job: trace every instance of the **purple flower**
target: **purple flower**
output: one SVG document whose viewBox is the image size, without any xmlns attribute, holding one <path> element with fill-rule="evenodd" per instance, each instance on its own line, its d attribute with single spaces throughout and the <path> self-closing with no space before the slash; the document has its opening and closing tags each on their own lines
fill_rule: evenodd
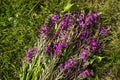
<svg viewBox="0 0 120 80">
<path fill-rule="evenodd" d="M 32 55 L 31 54 L 33 50 L 32 48 L 29 48 L 26 53 L 26 56 L 25 57 L 27 61 L 30 61 L 32 59 Z"/>
<path fill-rule="evenodd" d="M 98 22 L 99 22 L 100 15 L 96 13 L 90 15 L 86 18 L 85 23 L 86 25 L 90 25 L 90 26 Z"/>
<path fill-rule="evenodd" d="M 91 43 L 90 42 L 92 38 L 91 33 L 90 33 L 88 37 L 85 39 L 87 42 L 87 43 Z"/>
<path fill-rule="evenodd" d="M 98 47 L 92 47 L 90 51 L 92 52 L 90 53 L 95 53 L 98 49 Z"/>
<path fill-rule="evenodd" d="M 52 26 L 53 28 L 58 21 L 59 17 L 59 16 L 55 14 L 55 15 L 52 16 Z"/>
<path fill-rule="evenodd" d="M 85 60 L 87 57 L 87 51 L 84 50 L 80 55 L 80 59 Z"/>
<path fill-rule="evenodd" d="M 91 46 L 89 47 L 91 47 L 90 51 L 91 53 L 95 53 L 99 48 L 99 44 L 96 44 L 98 43 L 94 40 L 92 40 L 90 44 Z"/>
<path fill-rule="evenodd" d="M 74 59 L 70 59 L 66 62 L 65 63 L 64 69 L 65 68 L 66 69 L 70 69 L 70 68 L 75 66 L 76 65 L 76 61 Z"/>
<path fill-rule="evenodd" d="M 52 54 L 50 45 L 46 45 L 48 46 L 45 46 L 45 50 L 48 55 L 50 56 L 50 54 L 51 52 Z"/>
<path fill-rule="evenodd" d="M 25 57 L 27 61 L 31 61 L 32 57 L 32 55 L 31 54 L 27 52 Z"/>
<path fill-rule="evenodd" d="M 52 16 L 52 21 L 56 21 L 55 22 L 59 19 L 59 16 L 55 14 L 55 15 Z"/>
<path fill-rule="evenodd" d="M 68 18 L 66 17 L 65 16 L 62 20 L 61 24 L 60 25 L 60 29 L 65 30 L 68 28 L 67 22 L 68 24 Z"/>
<path fill-rule="evenodd" d="M 87 33 L 89 33 L 88 30 L 89 29 L 84 29 L 81 34 L 80 37 L 81 40 L 86 40 L 88 36 L 89 35 L 91 35 Z"/>
<path fill-rule="evenodd" d="M 80 37 L 81 40 L 84 40 L 85 38 L 84 34 L 83 36 L 82 34 Z"/>
<path fill-rule="evenodd" d="M 38 33 L 38 38 L 40 38 L 44 33 L 44 35 L 46 38 L 49 37 L 50 28 L 46 26 L 42 25 L 39 30 Z"/>
<path fill-rule="evenodd" d="M 31 61 L 34 56 L 38 53 L 38 49 L 36 48 L 29 48 L 26 53 L 26 56 L 25 57 L 28 62 Z"/>
<path fill-rule="evenodd" d="M 64 36 L 63 34 L 61 37 L 61 40 L 65 40 L 66 38 L 65 34 Z"/>
<path fill-rule="evenodd" d="M 77 61 L 74 59 L 69 59 L 69 60 L 59 65 L 59 69 L 61 70 L 65 70 L 63 72 L 64 76 L 68 77 L 66 78 L 71 77 L 75 77 L 75 76 L 80 74 L 81 70 L 80 66 L 79 66 Z"/>
<path fill-rule="evenodd" d="M 56 42 L 54 44 L 54 50 L 53 48 L 54 54 L 55 57 L 59 55 L 60 55 L 60 53 L 62 49 L 67 47 L 67 44 Z"/>
<path fill-rule="evenodd" d="M 56 32 L 53 37 L 55 39 L 59 36 L 60 32 Z"/>
<path fill-rule="evenodd" d="M 91 41 L 91 46 L 93 47 L 97 47 L 97 42 L 94 40 Z"/>
<path fill-rule="evenodd" d="M 82 74 L 83 79 L 84 78 L 87 78 L 90 74 L 91 73 L 87 70 L 85 70 Z"/>
<path fill-rule="evenodd" d="M 33 48 L 29 48 L 26 53 L 31 53 L 33 50 Z"/>
<path fill-rule="evenodd" d="M 81 70 L 81 68 L 78 68 L 77 71 L 80 72 Z"/>
<path fill-rule="evenodd" d="M 75 21 L 73 17 L 74 16 L 69 15 L 68 22 L 68 26 L 72 26 L 73 25 Z"/>
<path fill-rule="evenodd" d="M 79 18 L 79 25 L 83 27 L 85 26 L 85 21 L 84 14 L 81 14 Z"/>
<path fill-rule="evenodd" d="M 63 42 L 66 42 L 68 39 L 68 33 L 66 31 L 66 34 L 61 34 L 59 40 Z"/>
<path fill-rule="evenodd" d="M 38 52 L 38 48 L 34 48 L 33 51 L 33 52 L 35 56 Z"/>
</svg>

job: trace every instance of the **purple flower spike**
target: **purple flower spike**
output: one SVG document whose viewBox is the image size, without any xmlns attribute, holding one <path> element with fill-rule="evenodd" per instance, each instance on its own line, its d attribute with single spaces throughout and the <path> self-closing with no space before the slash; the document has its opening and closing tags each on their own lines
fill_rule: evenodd
<svg viewBox="0 0 120 80">
<path fill-rule="evenodd" d="M 28 62 L 30 62 L 34 56 L 38 53 L 38 49 L 36 48 L 29 48 L 26 53 L 26 56 L 25 57 Z"/>
<path fill-rule="evenodd" d="M 86 18 L 85 23 L 85 24 L 90 26 L 98 22 L 99 22 L 100 15 L 96 13 L 90 15 Z"/>
<path fill-rule="evenodd" d="M 76 62 L 75 60 L 71 59 L 70 59 L 66 62 L 65 63 L 65 69 L 69 69 L 74 66 L 75 66 Z"/>
<path fill-rule="evenodd" d="M 27 61 L 31 61 L 32 57 L 33 56 L 29 53 L 26 53 L 26 56 L 25 57 Z"/>
<path fill-rule="evenodd" d="M 85 70 L 82 74 L 83 79 L 84 78 L 87 78 L 90 74 L 91 73 L 87 70 Z"/>
<path fill-rule="evenodd" d="M 97 47 L 97 42 L 94 40 L 91 41 L 91 46 L 96 47 Z"/>
<path fill-rule="evenodd" d="M 68 26 L 72 26 L 74 24 L 74 20 L 73 16 L 70 15 L 68 21 Z"/>
<path fill-rule="evenodd" d="M 57 15 L 53 15 L 52 17 L 52 21 L 57 21 L 59 18 L 59 16 Z"/>
<path fill-rule="evenodd" d="M 92 53 L 96 52 L 98 49 L 98 47 L 92 47 L 91 50 Z"/>
<path fill-rule="evenodd" d="M 80 59 L 85 60 L 87 57 L 87 53 L 88 52 L 84 51 L 80 54 Z"/>
<path fill-rule="evenodd" d="M 31 61 L 32 57 L 31 52 L 32 54 L 33 49 L 31 48 L 29 48 L 26 53 L 26 56 L 25 57 L 27 61 Z"/>
<path fill-rule="evenodd" d="M 53 37 L 55 39 L 59 36 L 60 32 L 56 32 Z"/>
<path fill-rule="evenodd" d="M 67 47 L 67 44 L 55 42 L 54 45 L 54 50 L 53 48 L 54 54 L 55 57 L 60 55 L 60 53 L 62 49 Z"/>
<path fill-rule="evenodd" d="M 51 50 L 51 48 L 48 44 L 45 48 L 46 53 L 50 56 Z"/>
<path fill-rule="evenodd" d="M 54 45 L 54 50 L 53 48 L 54 54 L 55 57 L 59 55 L 60 55 L 60 53 L 63 47 L 63 44 L 61 43 L 55 42 Z"/>
<path fill-rule="evenodd" d="M 33 50 L 33 48 L 29 48 L 26 53 L 27 55 L 27 53 L 31 53 Z"/>
<path fill-rule="evenodd" d="M 76 71 L 80 72 L 81 70 L 81 68 L 77 68 L 79 69 Z"/>
<path fill-rule="evenodd" d="M 83 27 L 85 26 L 85 21 L 84 16 L 85 15 L 81 14 L 79 20 L 79 25 Z"/>
<path fill-rule="evenodd" d="M 60 29 L 65 30 L 67 30 L 68 26 L 68 17 L 66 16 L 64 16 L 60 25 Z"/>
<path fill-rule="evenodd" d="M 49 36 L 50 28 L 49 27 L 45 27 L 45 36 L 48 37 Z"/>
<path fill-rule="evenodd" d="M 33 52 L 35 56 L 38 52 L 38 48 L 34 48 L 33 51 Z"/>
<path fill-rule="evenodd" d="M 58 21 L 59 17 L 59 16 L 55 14 L 55 15 L 52 16 L 52 26 L 53 28 Z"/>
<path fill-rule="evenodd" d="M 80 38 L 82 40 L 86 39 L 85 38 L 85 36 L 81 35 Z"/>
<path fill-rule="evenodd" d="M 46 26 L 42 25 L 39 30 L 38 33 L 38 38 L 40 38 L 43 33 L 47 39 L 48 35 L 49 37 L 50 28 Z"/>
</svg>

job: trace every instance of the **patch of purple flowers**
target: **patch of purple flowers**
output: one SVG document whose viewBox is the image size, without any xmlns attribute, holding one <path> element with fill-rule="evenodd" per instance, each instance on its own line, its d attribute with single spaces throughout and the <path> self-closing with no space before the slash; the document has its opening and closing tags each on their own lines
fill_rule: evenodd
<svg viewBox="0 0 120 80">
<path fill-rule="evenodd" d="M 86 15 L 82 13 L 70 13 L 62 16 L 60 16 L 57 14 L 51 16 L 51 23 L 48 25 L 43 24 L 40 28 L 38 32 L 38 37 L 39 39 L 43 38 L 47 39 L 48 44 L 46 44 L 44 48 L 45 52 L 46 53 L 51 57 L 60 57 L 62 56 L 63 58 L 60 58 L 58 63 L 60 64 L 56 65 L 60 67 L 58 68 L 60 71 L 63 70 L 63 75 L 68 79 L 66 80 L 71 80 L 75 78 L 76 76 L 81 75 L 82 78 L 86 78 L 91 75 L 91 72 L 89 70 L 89 57 L 95 54 L 95 53 L 99 53 L 99 52 L 102 47 L 101 42 L 100 42 L 102 38 L 100 37 L 104 37 L 108 35 L 109 33 L 107 29 L 99 24 L 101 15 L 98 13 L 94 13 L 87 15 Z M 32 57 L 34 57 L 37 53 L 38 52 L 37 49 L 30 48 L 26 53 L 26 59 L 29 61 L 31 61 Z M 56 30 L 54 26 L 56 25 L 57 24 L 58 29 Z M 69 59 L 66 59 L 66 57 L 69 57 Z M 64 55 L 66 56 L 64 58 L 63 55 Z M 98 36 L 97 34 L 98 31 Z M 67 50 L 68 49 L 70 50 Z M 67 51 L 64 51 L 65 50 Z"/>
</svg>

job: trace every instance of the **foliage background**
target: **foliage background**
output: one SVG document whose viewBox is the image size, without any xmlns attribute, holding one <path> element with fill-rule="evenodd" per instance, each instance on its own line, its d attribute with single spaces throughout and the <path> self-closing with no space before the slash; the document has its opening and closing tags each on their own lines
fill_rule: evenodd
<svg viewBox="0 0 120 80">
<path fill-rule="evenodd" d="M 30 47 L 34 46 L 35 41 L 36 43 L 36 38 L 37 32 L 39 28 L 40 24 L 42 24 L 43 23 L 45 18 L 49 16 L 49 14 L 60 13 L 64 10 L 64 8 L 67 4 L 67 0 L 0 0 L 0 79 L 3 80 L 18 80 L 19 78 L 21 64 L 25 54 L 26 50 Z M 105 78 L 109 79 L 111 76 L 115 78 L 116 80 L 119 79 L 120 73 L 120 46 L 119 48 L 120 42 L 120 0 L 72 0 L 71 3 L 75 3 L 74 4 L 70 11 L 75 11 L 73 10 L 79 11 L 83 9 L 87 12 L 87 11 L 96 12 L 102 12 L 102 17 L 103 21 L 102 24 L 111 26 L 111 36 L 109 37 L 111 41 L 105 48 L 104 51 L 103 56 L 106 58 L 101 63 L 97 63 L 97 61 L 94 66 L 96 70 L 96 80 L 102 79 Z M 107 71 L 107 75 L 106 73 Z"/>
</svg>

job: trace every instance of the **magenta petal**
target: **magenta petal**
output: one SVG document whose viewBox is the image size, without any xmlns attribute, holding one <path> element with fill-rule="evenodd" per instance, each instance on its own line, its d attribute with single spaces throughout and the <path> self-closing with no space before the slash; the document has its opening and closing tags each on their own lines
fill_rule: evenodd
<svg viewBox="0 0 120 80">
<path fill-rule="evenodd" d="M 82 74 L 83 79 L 84 78 L 87 78 L 90 74 L 91 73 L 87 70 L 85 70 Z"/>
</svg>

